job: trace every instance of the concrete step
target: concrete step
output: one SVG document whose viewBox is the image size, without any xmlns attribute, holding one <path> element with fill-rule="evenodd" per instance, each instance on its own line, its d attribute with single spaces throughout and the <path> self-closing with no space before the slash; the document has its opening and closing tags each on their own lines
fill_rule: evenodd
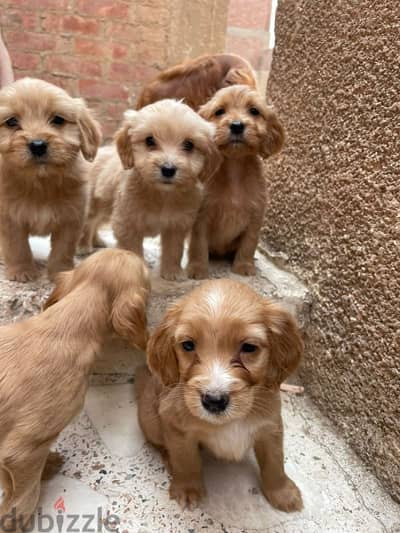
<svg viewBox="0 0 400 533">
<path fill-rule="evenodd" d="M 118 529 L 121 533 L 186 532 L 244 532 L 305 533 L 400 532 L 400 508 L 390 498 L 309 399 L 306 392 L 303 396 L 282 395 L 285 433 L 286 468 L 302 490 L 305 506 L 302 512 L 289 515 L 273 510 L 260 493 L 255 461 L 252 454 L 241 464 L 224 463 L 208 456 L 204 458 L 206 483 L 208 496 L 200 508 L 194 511 L 183 511 L 168 498 L 168 476 L 157 452 L 145 443 L 136 420 L 136 406 L 132 386 L 136 367 L 144 361 L 143 354 L 133 351 L 121 341 L 112 340 L 106 345 L 95 368 L 83 413 L 62 433 L 54 447 L 67 458 L 62 470 L 52 481 L 44 483 L 40 504 L 43 513 L 55 520 L 54 502 L 62 495 L 67 512 L 81 515 L 77 528 L 85 522 L 82 514 L 115 513 L 121 523 Z M 265 296 L 278 300 L 295 314 L 304 332 L 309 324 L 311 300 L 309 292 L 294 276 L 278 266 L 279 258 L 269 258 L 261 251 L 257 256 L 258 277 L 248 279 L 233 275 L 225 262 L 212 264 L 211 277 L 231 277 L 248 283 Z M 0 269 L 0 323 L 23 318 L 39 310 L 42 302 L 52 288 L 44 276 L 37 282 L 25 285 L 6 282 Z M 152 295 L 149 311 L 150 329 L 159 321 L 169 303 L 200 283 L 195 281 L 167 282 L 158 278 L 157 269 L 159 253 L 159 239 L 148 239 L 145 244 L 146 258 L 152 269 Z M 31 239 L 36 257 L 45 261 L 49 248 L 48 239 Z M 102 235 L 111 246 L 114 241 L 109 231 Z"/>
</svg>

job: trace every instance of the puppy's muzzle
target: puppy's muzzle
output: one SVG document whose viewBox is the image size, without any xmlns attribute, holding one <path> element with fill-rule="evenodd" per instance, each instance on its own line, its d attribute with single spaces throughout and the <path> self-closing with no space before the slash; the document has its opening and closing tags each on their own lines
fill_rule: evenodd
<svg viewBox="0 0 400 533">
<path fill-rule="evenodd" d="M 169 163 L 166 163 L 160 167 L 161 174 L 163 178 L 171 179 L 175 176 L 177 169 L 178 168 L 174 165 Z"/>
<path fill-rule="evenodd" d="M 206 393 L 201 395 L 201 401 L 204 408 L 209 412 L 213 414 L 219 414 L 225 411 L 229 403 L 229 394 L 214 393 L 216 394 Z"/>
<path fill-rule="evenodd" d="M 36 139 L 32 141 L 31 141 L 28 146 L 31 153 L 35 158 L 39 158 L 44 156 L 47 155 L 48 147 L 48 143 L 45 141 L 41 139 Z"/>
<path fill-rule="evenodd" d="M 245 126 L 243 122 L 239 121 L 232 121 L 230 125 L 230 130 L 232 134 L 236 135 L 240 135 L 244 132 Z"/>
</svg>

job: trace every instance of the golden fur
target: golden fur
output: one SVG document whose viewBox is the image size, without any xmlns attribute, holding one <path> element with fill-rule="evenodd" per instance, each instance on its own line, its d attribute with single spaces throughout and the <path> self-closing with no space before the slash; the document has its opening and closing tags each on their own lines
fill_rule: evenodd
<svg viewBox="0 0 400 533">
<path fill-rule="evenodd" d="M 208 278 L 208 261 L 209 253 L 219 256 L 234 255 L 233 272 L 243 275 L 255 275 L 254 256 L 263 220 L 267 201 L 266 184 L 263 174 L 261 161 L 280 151 L 284 141 L 284 134 L 282 126 L 273 110 L 267 106 L 263 98 L 255 91 L 243 84 L 219 90 L 212 99 L 199 110 L 200 115 L 213 123 L 216 127 L 215 141 L 223 157 L 223 161 L 216 172 L 206 184 L 205 202 L 192 231 L 189 253 L 189 276 L 195 278 Z M 241 134 L 231 133 L 232 124 L 243 124 L 244 130 Z"/>
<path fill-rule="evenodd" d="M 42 80 L 24 78 L 3 88 L 0 92 L 0 241 L 8 279 L 19 281 L 33 280 L 38 274 L 28 242 L 29 235 L 51 235 L 51 252 L 48 262 L 48 270 L 50 277 L 60 271 L 72 268 L 76 245 L 82 230 L 87 198 L 86 184 L 84 178 L 86 170 L 84 158 L 90 161 L 94 159 L 101 137 L 99 127 L 82 99 L 71 97 L 63 90 Z M 47 152 L 37 157 L 29 150 L 33 142 L 47 143 Z"/>
<path fill-rule="evenodd" d="M 15 506 L 17 514 L 27 520 L 35 509 L 39 497 L 41 476 L 52 444 L 62 430 L 82 408 L 88 384 L 88 379 L 101 345 L 109 334 L 115 333 L 144 350 L 147 340 L 146 315 L 146 305 L 149 288 L 148 273 L 143 261 L 132 253 L 120 250 L 105 250 L 95 254 L 83 262 L 74 270 L 57 275 L 56 287 L 46 303 L 44 312 L 22 322 L 0 328 L 0 380 L 1 386 L 0 419 L 0 490 L 1 498 L 0 517 L 7 515 Z"/>
<path fill-rule="evenodd" d="M 92 196 L 90 204 L 90 217 L 83 238 L 82 246 L 91 249 L 90 237 L 96 235 L 97 225 L 108 217 L 113 205 L 112 226 L 119 247 L 131 250 L 143 257 L 143 237 L 161 234 L 162 245 L 161 276 L 172 281 L 182 276 L 181 261 L 184 239 L 190 231 L 202 201 L 204 180 L 211 174 L 221 159 L 213 139 L 214 127 L 183 103 L 172 100 L 163 100 L 137 111 L 127 111 L 125 121 L 115 137 L 116 145 L 108 150 L 103 169 L 94 176 L 95 184 L 92 188 Z M 176 174 L 171 178 L 163 176 L 162 167 L 166 165 L 176 167 Z"/>
<path fill-rule="evenodd" d="M 283 429 L 281 417 L 279 386 L 288 375 L 294 371 L 300 361 L 303 345 L 297 326 L 288 312 L 257 294 L 245 284 L 224 279 L 205 282 L 171 307 L 149 340 L 147 351 L 147 360 L 151 373 L 145 367 L 140 371 L 136 381 L 140 425 L 148 440 L 162 451 L 171 472 L 170 496 L 184 506 L 195 504 L 204 493 L 199 447 L 204 447 L 222 459 L 240 461 L 249 449 L 254 447 L 260 469 L 262 492 L 273 506 L 284 511 L 301 510 L 302 501 L 299 489 L 285 474 L 283 459 Z M 226 403 L 219 412 L 211 410 L 223 399 Z M 210 396 L 214 402 L 207 407 Z"/>
<path fill-rule="evenodd" d="M 204 55 L 177 65 L 163 71 L 153 80 L 144 87 L 138 97 L 136 109 L 139 109 L 158 100 L 169 98 L 183 99 L 186 104 L 196 110 L 217 92 L 221 88 L 236 84 L 245 84 L 255 89 L 257 88 L 256 76 L 250 64 L 243 58 L 234 54 L 218 54 L 214 55 Z"/>
</svg>

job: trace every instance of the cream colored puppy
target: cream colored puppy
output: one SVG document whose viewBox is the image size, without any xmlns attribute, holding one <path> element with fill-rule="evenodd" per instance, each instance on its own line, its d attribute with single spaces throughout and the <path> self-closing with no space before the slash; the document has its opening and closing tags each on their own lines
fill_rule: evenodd
<svg viewBox="0 0 400 533">
<path fill-rule="evenodd" d="M 51 235 L 51 251 L 48 262 L 48 273 L 51 278 L 58 272 L 73 268 L 73 258 L 82 229 L 85 215 L 87 196 L 85 159 L 90 161 L 94 159 L 101 139 L 100 128 L 81 98 L 71 98 L 64 90 L 42 80 L 25 78 L 3 88 L 0 92 L 0 241 L 8 279 L 25 282 L 34 279 L 38 274 L 28 242 L 29 235 Z"/>
<path fill-rule="evenodd" d="M 119 247 L 133 251 L 143 256 L 143 237 L 161 235 L 162 245 L 161 276 L 170 280 L 176 280 L 182 276 L 181 261 L 185 237 L 190 231 L 199 210 L 203 197 L 203 183 L 219 165 L 220 157 L 213 139 L 214 127 L 183 103 L 173 100 L 163 100 L 136 111 L 128 111 L 125 115 L 125 121 L 115 137 L 116 144 L 100 154 L 101 161 L 93 166 L 91 174 L 92 190 L 88 222 L 81 242 L 83 250 L 90 251 L 94 243 L 98 226 L 107 219 L 112 211 L 112 226 Z"/>
</svg>

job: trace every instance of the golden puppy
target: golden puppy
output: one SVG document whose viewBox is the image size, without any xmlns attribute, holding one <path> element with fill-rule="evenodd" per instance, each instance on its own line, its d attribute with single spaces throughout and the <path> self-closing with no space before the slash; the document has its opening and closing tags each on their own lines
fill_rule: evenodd
<svg viewBox="0 0 400 533">
<path fill-rule="evenodd" d="M 41 475 L 52 444 L 62 430 L 82 408 L 88 384 L 88 379 L 101 345 L 109 334 L 115 333 L 144 350 L 147 340 L 146 315 L 146 305 L 149 289 L 148 272 L 142 260 L 132 253 L 120 250 L 104 250 L 85 260 L 74 270 L 58 274 L 55 290 L 48 300 L 43 313 L 22 322 L 0 328 L 0 375 L 1 389 L 0 422 L 0 517 L 7 515 L 15 506 L 17 514 L 25 522 L 34 511 L 39 497 Z"/>
<path fill-rule="evenodd" d="M 215 124 L 216 128 L 215 141 L 223 157 L 223 162 L 211 179 L 207 181 L 205 201 L 192 232 L 189 254 L 188 276 L 201 279 L 208 276 L 208 262 L 209 254 L 219 256 L 233 256 L 233 272 L 243 275 L 255 275 L 254 254 L 258 243 L 259 233 L 263 222 L 267 199 L 266 182 L 263 175 L 261 159 L 265 159 L 278 152 L 282 147 L 284 140 L 283 128 L 276 115 L 266 104 L 263 98 L 255 91 L 243 84 L 219 90 L 199 111 L 201 116 Z"/>
<path fill-rule="evenodd" d="M 295 511 L 303 508 L 300 490 L 284 472 L 283 438 L 279 386 L 298 365 L 304 347 L 295 322 L 288 313 L 275 304 L 258 295 L 246 285 L 225 279 L 206 282 L 181 299 L 169 310 L 148 342 L 147 361 L 152 374 L 145 368 L 137 375 L 136 386 L 139 405 L 139 421 L 146 438 L 163 452 L 171 473 L 170 496 L 184 506 L 196 504 L 204 493 L 201 469 L 200 447 L 204 447 L 222 459 L 240 461 L 250 448 L 254 448 L 261 473 L 261 485 L 264 495 L 273 506 L 284 511 Z"/>
<path fill-rule="evenodd" d="M 100 140 L 100 130 L 82 99 L 71 97 L 63 90 L 42 80 L 24 78 L 3 88 L 0 92 L 0 240 L 8 279 L 25 282 L 33 279 L 38 275 L 28 242 L 29 235 L 51 235 L 51 252 L 48 262 L 49 277 L 60 271 L 72 268 L 76 245 L 82 231 L 87 195 L 85 179 L 85 163 L 80 154 L 87 160 L 94 159 Z"/>
<path fill-rule="evenodd" d="M 153 80 L 144 87 L 139 95 L 136 108 L 140 109 L 146 105 L 165 98 L 172 98 L 183 99 L 186 104 L 196 110 L 217 92 L 221 88 L 237 84 L 245 84 L 255 89 L 257 88 L 256 76 L 250 64 L 243 58 L 234 54 L 221 54 L 211 55 L 207 54 L 184 62 L 163 71 Z"/>
<path fill-rule="evenodd" d="M 174 100 L 163 100 L 139 110 L 126 113 L 126 120 L 116 136 L 116 147 L 123 166 L 127 170 L 121 175 L 119 189 L 115 202 L 112 219 L 112 227 L 120 248 L 132 250 L 142 257 L 144 237 L 160 234 L 162 243 L 161 276 L 166 279 L 175 280 L 182 276 L 181 261 L 185 237 L 190 231 L 195 220 L 203 198 L 203 183 L 212 173 L 220 162 L 220 156 L 213 139 L 214 126 L 203 119 L 185 104 Z M 107 179 L 114 179 L 115 173 L 123 172 L 115 154 L 113 168 Z"/>
</svg>

